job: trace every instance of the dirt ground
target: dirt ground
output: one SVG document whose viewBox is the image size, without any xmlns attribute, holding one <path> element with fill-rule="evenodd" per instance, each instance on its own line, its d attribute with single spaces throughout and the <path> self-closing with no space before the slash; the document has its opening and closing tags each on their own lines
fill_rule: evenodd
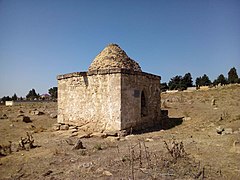
<svg viewBox="0 0 240 180">
<path fill-rule="evenodd" d="M 145 132 L 132 134 L 125 137 L 116 137 L 112 133 L 106 138 L 98 137 L 103 134 L 90 134 L 81 130 L 76 131 L 75 127 L 71 127 L 67 130 L 54 131 L 52 127 L 58 120 L 52 116 L 57 113 L 57 102 L 51 102 L 25 103 L 13 105 L 12 107 L 0 106 L 0 143 L 1 147 L 0 168 L 0 179 L 49 179 L 53 180 L 58 179 L 240 179 L 240 85 L 232 85 L 219 88 L 203 91 L 168 93 L 162 93 L 162 108 L 169 111 L 169 120 L 164 120 L 162 126 L 147 130 Z M 27 137 L 26 132 L 32 133 L 34 141 L 34 148 L 25 150 L 18 147 L 20 139 Z M 84 147 L 83 149 L 73 150 L 74 145 L 80 137 Z M 31 118 L 32 122 L 26 123 L 22 121 L 23 115 Z M 11 153 L 8 148 L 9 141 L 11 141 Z M 33 114 L 36 110 L 45 114 Z"/>
</svg>

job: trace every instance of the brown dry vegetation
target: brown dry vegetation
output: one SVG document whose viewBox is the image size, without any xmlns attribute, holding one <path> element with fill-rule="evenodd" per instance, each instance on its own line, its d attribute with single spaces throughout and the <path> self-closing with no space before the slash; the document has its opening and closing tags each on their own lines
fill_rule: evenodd
<svg viewBox="0 0 240 180">
<path fill-rule="evenodd" d="M 169 110 L 169 121 L 164 121 L 162 127 L 166 130 L 147 130 L 147 132 L 140 134 L 129 135 L 124 138 L 110 137 L 106 138 L 94 137 L 81 139 L 85 148 L 86 149 L 72 150 L 73 146 L 83 132 L 79 132 L 78 136 L 71 137 L 71 130 L 65 131 L 52 131 L 52 125 L 56 123 L 56 119 L 49 118 L 51 113 L 56 113 L 57 103 L 31 103 L 16 105 L 12 107 L 0 106 L 0 118 L 4 113 L 9 118 L 0 120 L 0 145 L 5 148 L 11 140 L 12 153 L 5 152 L 6 156 L 0 157 L 0 179 L 205 179 L 240 179 L 240 149 L 239 144 L 233 145 L 234 142 L 240 141 L 240 86 L 234 85 L 206 91 L 185 92 L 181 92 L 170 94 L 162 94 L 163 108 Z M 33 135 L 35 148 L 28 150 L 17 150 L 18 143 L 21 137 L 26 137 L 26 132 L 31 132 Z M 232 128 L 233 134 L 220 135 L 215 131 L 219 125 L 225 128 Z M 20 113 L 30 117 L 32 121 L 31 123 L 22 123 Z M 36 109 L 45 113 L 42 115 L 32 115 L 31 112 Z M 216 105 L 211 106 L 212 98 L 216 101 Z M 23 113 L 18 112 L 22 109 Z"/>
</svg>

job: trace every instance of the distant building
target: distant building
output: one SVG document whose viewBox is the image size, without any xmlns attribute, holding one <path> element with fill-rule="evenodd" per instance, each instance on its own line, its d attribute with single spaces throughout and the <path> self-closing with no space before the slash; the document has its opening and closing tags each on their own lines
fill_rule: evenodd
<svg viewBox="0 0 240 180">
<path fill-rule="evenodd" d="M 167 90 L 166 93 L 174 93 L 179 92 L 179 90 Z"/>
<path fill-rule="evenodd" d="M 47 100 L 51 99 L 51 96 L 48 94 L 44 94 L 40 95 L 40 98 L 43 100 Z"/>
<path fill-rule="evenodd" d="M 197 89 L 197 87 L 188 87 L 186 91 L 196 91 Z"/>
<path fill-rule="evenodd" d="M 161 77 L 153 74 L 142 72 L 141 68 L 138 63 L 128 57 L 126 53 L 116 44 L 110 44 L 101 52 L 94 59 L 87 72 L 79 72 L 61 75 L 57 76 L 58 82 L 58 123 L 72 124 L 81 126 L 85 126 L 94 131 L 131 129 L 141 129 L 147 127 L 153 126 L 161 122 L 160 97 L 160 83 Z"/>
<path fill-rule="evenodd" d="M 210 87 L 208 86 L 201 86 L 200 85 L 199 90 L 209 90 Z"/>
<path fill-rule="evenodd" d="M 5 101 L 5 105 L 8 106 L 13 106 L 14 105 L 14 101 Z"/>
</svg>

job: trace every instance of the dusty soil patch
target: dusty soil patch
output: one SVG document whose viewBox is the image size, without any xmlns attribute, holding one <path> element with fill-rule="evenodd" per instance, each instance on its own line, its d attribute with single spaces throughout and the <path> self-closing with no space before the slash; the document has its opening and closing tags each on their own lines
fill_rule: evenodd
<svg viewBox="0 0 240 180">
<path fill-rule="evenodd" d="M 31 132 L 34 139 L 34 144 L 38 146 L 29 150 L 23 150 L 15 151 L 0 158 L 0 179 L 202 179 L 203 177 L 207 179 L 240 179 L 240 159 L 239 148 L 240 134 L 239 130 L 240 126 L 240 86 L 235 85 L 222 88 L 205 91 L 185 92 L 180 92 L 172 94 L 162 94 L 162 101 L 164 101 L 164 109 L 169 110 L 170 122 L 164 121 L 163 126 L 164 130 L 158 129 L 148 131 L 142 134 L 136 134 L 121 138 L 115 137 L 101 138 L 101 136 L 83 136 L 83 132 L 72 133 L 74 129 L 54 131 L 51 129 L 57 120 L 51 117 L 51 114 L 56 114 L 57 103 L 27 103 L 10 107 L 0 106 L 0 117 L 7 115 L 8 118 L 0 119 L 0 145 L 7 145 L 11 141 L 13 145 L 17 145 L 21 137 L 25 137 L 27 132 Z M 177 151 L 172 144 L 173 138 L 179 145 L 182 141 L 184 152 L 179 157 L 172 155 L 166 147 L 166 142 L 169 146 L 170 150 Z M 81 139 L 83 147 L 76 149 L 73 148 L 80 137 L 86 137 Z M 29 117 L 32 122 L 26 123 L 22 121 L 22 115 Z M 220 126 L 228 133 L 218 134 L 216 129 Z M 45 114 L 38 115 L 31 111 L 39 111 Z M 215 105 L 211 104 L 213 99 L 215 100 Z M 232 128 L 232 133 L 228 129 Z"/>
</svg>

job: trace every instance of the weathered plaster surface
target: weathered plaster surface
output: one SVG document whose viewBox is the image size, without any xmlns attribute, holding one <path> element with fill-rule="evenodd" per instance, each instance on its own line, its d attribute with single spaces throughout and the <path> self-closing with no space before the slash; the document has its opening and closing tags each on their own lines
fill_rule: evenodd
<svg viewBox="0 0 240 180">
<path fill-rule="evenodd" d="M 79 76 L 72 77 L 59 79 L 58 84 L 58 122 L 62 123 L 73 124 L 81 126 L 84 125 L 89 125 L 89 128 L 95 131 L 100 131 L 104 129 L 119 129 L 120 125 L 121 113 L 120 114 L 121 107 L 120 74 L 116 74 L 92 75 L 88 76 L 79 74 Z"/>
<path fill-rule="evenodd" d="M 103 70 L 92 72 L 88 72 L 74 73 L 58 76 L 58 123 L 74 124 L 79 126 L 88 125 L 90 129 L 95 131 L 110 130 L 118 130 L 132 128 L 139 128 L 144 127 L 147 125 L 151 126 L 159 120 L 160 112 L 160 77 L 146 73 L 129 71 L 130 70 L 118 69 L 111 70 Z M 141 112 L 141 98 L 142 92 L 144 92 L 146 103 L 146 111 L 144 115 Z"/>
</svg>

